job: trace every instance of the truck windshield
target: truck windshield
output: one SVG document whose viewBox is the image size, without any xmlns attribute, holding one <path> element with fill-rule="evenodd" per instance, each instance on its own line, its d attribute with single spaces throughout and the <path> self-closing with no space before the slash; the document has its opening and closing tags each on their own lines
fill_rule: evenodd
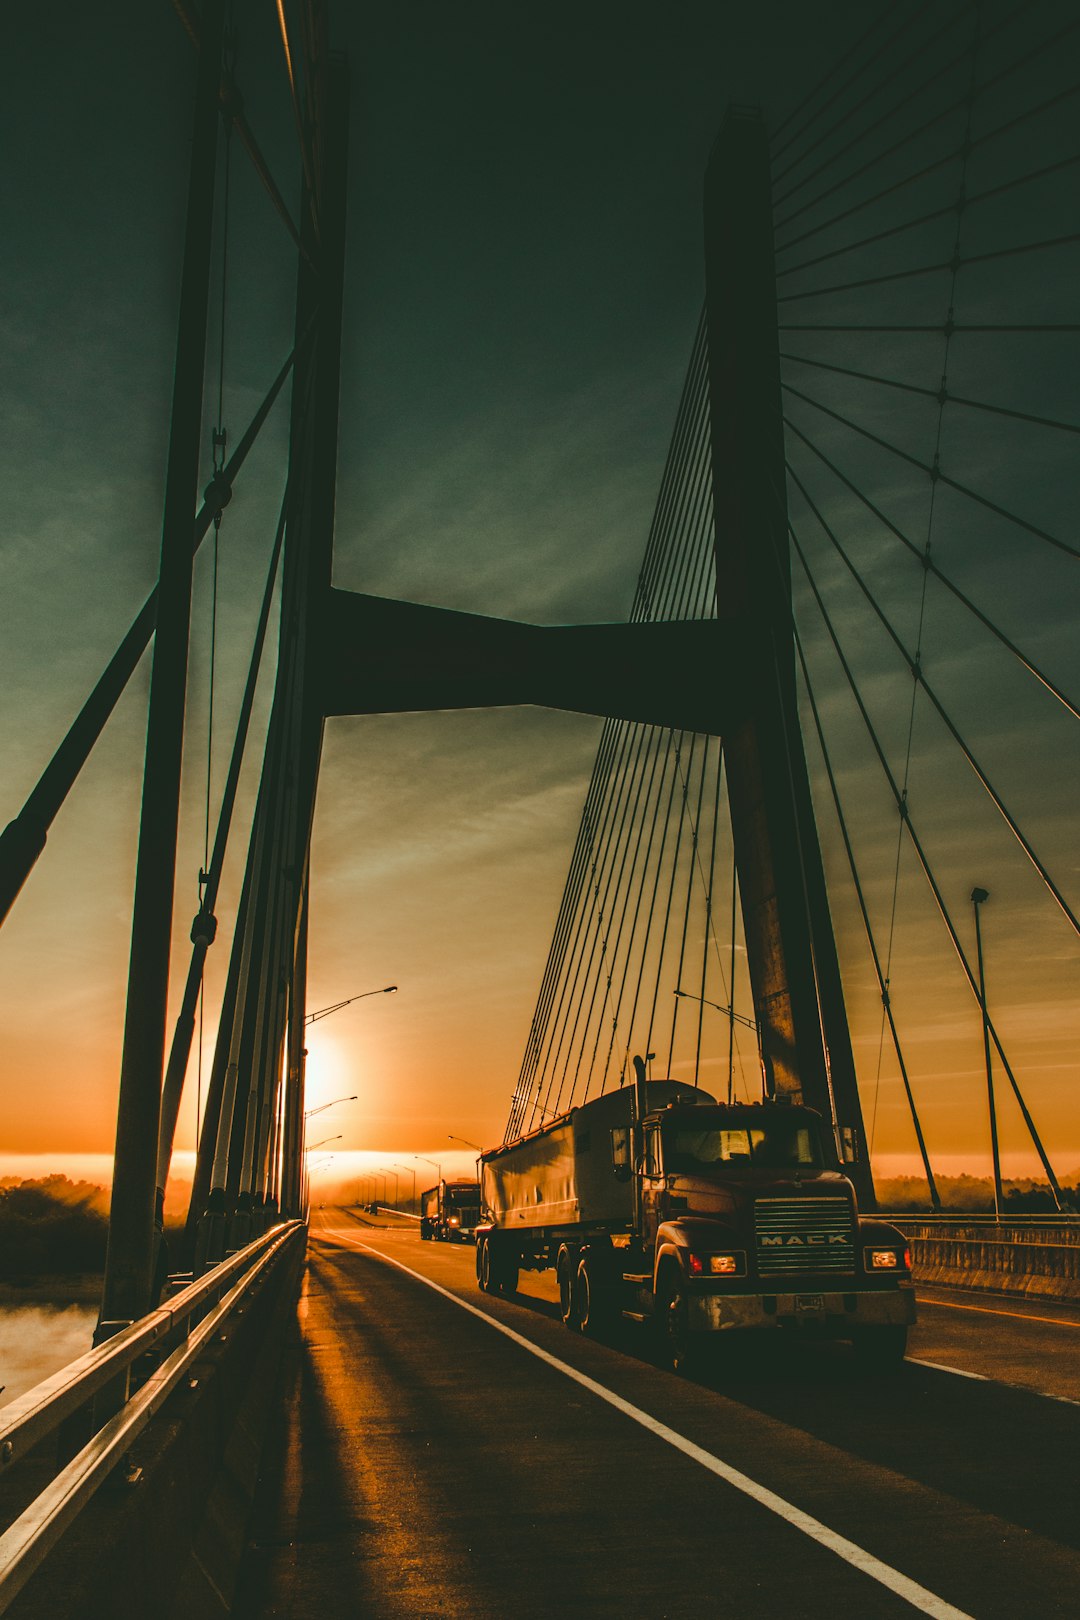
<svg viewBox="0 0 1080 1620">
<path fill-rule="evenodd" d="M 812 1120 L 786 1115 L 743 1121 L 695 1109 L 700 1118 L 665 1121 L 663 1126 L 664 1166 L 667 1172 L 689 1172 L 721 1166 L 763 1168 L 824 1168 L 824 1163 L 818 1130 Z"/>
</svg>

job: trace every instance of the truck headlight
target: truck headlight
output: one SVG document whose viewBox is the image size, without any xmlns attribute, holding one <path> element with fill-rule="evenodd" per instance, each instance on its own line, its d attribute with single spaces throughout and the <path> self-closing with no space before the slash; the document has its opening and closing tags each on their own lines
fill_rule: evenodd
<svg viewBox="0 0 1080 1620">
<path fill-rule="evenodd" d="M 739 1252 L 715 1254 L 704 1256 L 689 1252 L 687 1256 L 687 1264 L 689 1273 L 694 1276 L 709 1274 L 716 1276 L 733 1276 L 742 1274 L 745 1270 L 743 1254 Z"/>
<path fill-rule="evenodd" d="M 894 1248 L 870 1248 L 865 1251 L 867 1268 L 871 1270 L 883 1270 L 910 1269 L 910 1249 L 898 1250 Z"/>
<path fill-rule="evenodd" d="M 715 1275 L 737 1275 L 740 1269 L 740 1257 L 736 1254 L 730 1253 L 728 1254 L 715 1254 L 709 1257 L 709 1271 Z"/>
<path fill-rule="evenodd" d="M 449 1226 L 457 1226 L 461 1223 L 459 1217 L 455 1216 L 450 1216 L 448 1222 Z"/>
</svg>

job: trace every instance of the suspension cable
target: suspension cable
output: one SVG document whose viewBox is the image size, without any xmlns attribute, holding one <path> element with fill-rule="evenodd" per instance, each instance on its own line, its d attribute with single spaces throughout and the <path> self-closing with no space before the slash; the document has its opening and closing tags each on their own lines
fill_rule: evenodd
<svg viewBox="0 0 1080 1620">
<path fill-rule="evenodd" d="M 939 566 L 932 558 L 924 562 L 922 553 L 913 541 L 821 451 L 791 419 L 785 416 L 784 423 L 818 458 L 906 548 L 1015 658 L 1036 680 L 1076 718 L 1080 720 L 1080 704 L 1070 699 L 960 588 Z"/>
<path fill-rule="evenodd" d="M 795 264 L 777 270 L 778 278 L 796 273 L 889 239 L 937 219 L 948 216 L 956 211 L 957 203 L 949 203 L 925 212 L 920 215 Z M 1080 153 L 1074 153 L 1033 170 L 1029 170 L 1006 181 L 978 192 L 964 195 L 963 206 L 965 212 L 976 206 L 1080 163 Z M 960 155 L 970 148 L 970 142 L 966 141 L 959 150 Z"/>
<path fill-rule="evenodd" d="M 1024 243 L 912 267 L 875 276 L 863 277 L 849 282 L 778 295 L 777 304 L 822 297 L 875 285 L 881 285 L 948 270 L 953 271 L 971 265 L 1039 251 L 1048 251 L 1080 243 L 1080 232 L 1073 232 L 1057 237 Z"/>
<path fill-rule="evenodd" d="M 910 653 L 833 530 L 794 471 L 789 466 L 789 473 L 868 604 L 906 663 L 913 680 L 913 691 L 921 690 L 927 697 L 961 751 L 978 780 L 1051 895 L 1075 931 L 1080 935 L 1080 922 L 1025 836 L 926 678 L 922 665 L 922 617 L 920 613 L 919 638 L 915 655 Z M 910 723 L 902 793 L 906 801 L 911 753 L 911 730 Z M 809 572 L 809 566 L 794 533 L 792 541 L 805 569 Z"/>
<path fill-rule="evenodd" d="M 893 1012 L 891 993 L 881 962 L 836 778 L 802 642 L 797 627 L 793 622 L 794 640 L 822 758 L 860 912 L 877 979 L 880 998 L 887 1019 L 900 1072 L 934 1209 L 940 1209 L 941 1204 Z"/>
<path fill-rule="evenodd" d="M 929 130 L 963 108 L 964 100 L 960 98 L 934 114 L 891 146 L 865 159 L 840 179 L 775 222 L 777 233 L 915 141 Z M 946 166 L 962 155 L 959 147 L 955 147 L 882 187 L 877 191 L 848 205 L 836 214 L 777 245 L 777 251 L 783 251 L 823 231 Z M 1062 102 L 1076 96 L 1080 90 L 1080 83 L 1073 83 L 972 139 L 971 150 L 976 150 L 1018 127 L 1040 116 Z M 1005 80 L 1021 69 L 1030 59 L 1058 41 L 1059 34 L 1027 56 L 1010 62 L 1000 72 L 983 82 L 982 92 Z M 1070 24 L 1060 34 L 1071 33 L 1078 24 Z"/>
<path fill-rule="evenodd" d="M 885 86 L 893 84 L 913 62 L 921 60 L 928 49 L 953 27 L 958 17 L 949 17 L 929 38 L 921 42 L 899 63 L 889 62 L 884 77 L 877 81 L 830 126 L 805 148 L 799 156 L 773 176 L 774 185 L 778 184 L 865 107 L 880 96 Z M 931 6 L 924 0 L 913 18 L 903 20 L 859 72 L 858 80 L 864 79 L 868 69 L 900 38 L 909 36 L 913 26 Z M 825 159 L 821 165 L 776 199 L 777 204 L 812 180 L 847 150 L 847 146 Z M 910 92 L 903 105 L 940 76 L 941 69 L 915 91 Z"/>
<path fill-rule="evenodd" d="M 1052 1187 L 1057 1204 L 1060 1209 L 1060 1187 L 995 1026 L 985 1010 L 977 982 L 926 853 L 916 832 L 911 814 L 889 765 L 883 748 L 816 582 L 811 574 L 806 575 L 817 606 L 893 797 L 896 807 L 929 886 L 970 990 L 986 1020 L 986 1024 L 1010 1083 L 1032 1140 Z"/>
<path fill-rule="evenodd" d="M 1080 425 L 1054 418 L 1045 417 L 980 400 L 973 399 L 950 392 L 944 381 L 938 389 L 908 383 L 901 380 L 834 364 L 803 355 L 782 351 L 779 358 L 818 369 L 910 393 L 937 401 L 940 405 L 951 404 L 999 415 L 1038 426 L 1080 434 Z"/>
<path fill-rule="evenodd" d="M 1080 551 L 1062 540 L 949 476 L 942 470 L 922 462 L 915 456 L 799 390 L 789 383 L 783 383 L 785 390 L 925 473 L 935 481 L 940 481 L 1012 523 L 1023 531 L 1043 540 L 1070 556 L 1080 559 Z"/>
<path fill-rule="evenodd" d="M 298 94 L 283 0 L 277 0 L 276 7 L 281 41 L 292 103 L 298 143 L 305 181 L 306 194 L 313 227 L 317 238 L 319 234 L 318 206 L 311 157 Z"/>
<path fill-rule="evenodd" d="M 773 133 L 773 141 L 792 123 L 850 58 L 864 45 L 887 18 L 887 13 L 882 11 L 864 32 L 834 63 L 802 100 L 779 122 Z M 774 159 L 778 157 L 814 123 L 865 71 L 867 63 L 856 70 L 834 93 L 826 103 L 814 113 L 784 142 L 774 148 L 772 155 Z"/>
</svg>

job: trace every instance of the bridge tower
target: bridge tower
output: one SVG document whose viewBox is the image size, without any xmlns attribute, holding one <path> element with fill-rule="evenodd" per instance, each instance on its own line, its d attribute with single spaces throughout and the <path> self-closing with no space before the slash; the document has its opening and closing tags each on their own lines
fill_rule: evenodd
<svg viewBox="0 0 1080 1620">
<path fill-rule="evenodd" d="M 706 313 L 713 477 L 718 621 L 730 638 L 739 637 L 746 663 L 746 703 L 725 729 L 725 759 L 747 955 L 767 1093 L 805 1102 L 833 1121 L 863 1201 L 873 1198 L 848 1026 L 798 714 L 795 667 L 768 142 L 758 109 L 732 106 L 708 162 L 705 185 Z"/>
</svg>

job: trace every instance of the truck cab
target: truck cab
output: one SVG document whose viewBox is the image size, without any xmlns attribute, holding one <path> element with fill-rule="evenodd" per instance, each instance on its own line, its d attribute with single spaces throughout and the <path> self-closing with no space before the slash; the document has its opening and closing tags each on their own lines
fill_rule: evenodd
<svg viewBox="0 0 1080 1620">
<path fill-rule="evenodd" d="M 773 1102 L 669 1108 L 647 1114 L 642 1126 L 638 1231 L 625 1246 L 624 1282 L 634 1277 L 640 1305 L 663 1321 L 676 1360 L 697 1333 L 743 1327 L 814 1331 L 822 1335 L 851 1338 L 863 1356 L 896 1360 L 904 1354 L 907 1326 L 914 1318 L 909 1249 L 901 1232 L 884 1222 L 859 1216 L 853 1187 L 839 1161 L 833 1136 L 813 1109 Z M 613 1139 L 613 1162 L 621 1157 L 622 1143 Z"/>
</svg>

